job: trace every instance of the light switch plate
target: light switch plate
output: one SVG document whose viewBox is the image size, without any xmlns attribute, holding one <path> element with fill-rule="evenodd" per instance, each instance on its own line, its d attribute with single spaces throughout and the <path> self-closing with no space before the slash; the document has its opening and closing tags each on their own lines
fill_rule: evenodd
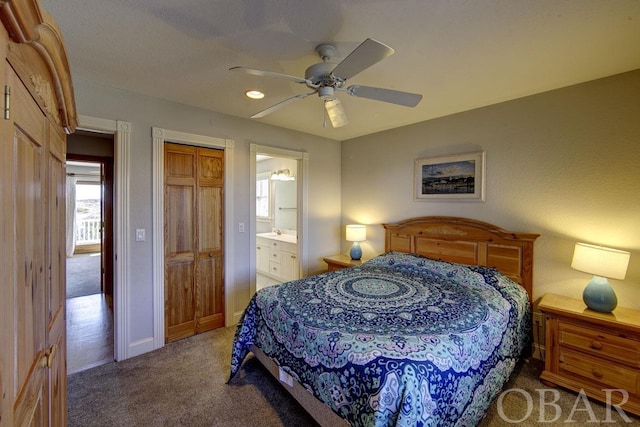
<svg viewBox="0 0 640 427">
<path fill-rule="evenodd" d="M 136 241 L 141 242 L 141 241 L 145 241 L 145 229 L 136 229 Z"/>
</svg>

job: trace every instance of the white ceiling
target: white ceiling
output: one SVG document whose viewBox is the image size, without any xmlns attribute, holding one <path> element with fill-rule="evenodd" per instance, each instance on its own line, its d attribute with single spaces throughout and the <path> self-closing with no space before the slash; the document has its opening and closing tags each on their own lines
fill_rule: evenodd
<svg viewBox="0 0 640 427">
<path fill-rule="evenodd" d="M 323 105 L 315 95 L 299 100 L 261 119 L 253 120 L 338 140 L 344 140 L 640 68 L 640 0 L 298 0 L 41 0 L 42 7 L 55 17 L 65 40 L 73 77 L 244 118 L 306 90 L 304 86 L 284 80 L 227 71 L 231 66 L 245 66 L 303 77 L 306 67 L 320 61 L 314 50 L 319 43 L 334 43 L 340 55 L 333 62 L 338 62 L 367 38 L 373 38 L 395 48 L 395 54 L 350 79 L 347 83 L 374 86 L 424 94 L 424 98 L 415 109 L 339 94 L 351 123 L 341 128 L 323 127 Z M 242 95 L 249 88 L 259 88 L 268 94 L 262 101 L 250 101 Z"/>
</svg>

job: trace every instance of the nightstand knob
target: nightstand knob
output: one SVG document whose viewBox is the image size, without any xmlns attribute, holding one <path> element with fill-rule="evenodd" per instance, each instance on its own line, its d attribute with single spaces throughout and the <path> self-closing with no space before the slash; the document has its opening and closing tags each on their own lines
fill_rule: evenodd
<svg viewBox="0 0 640 427">
<path fill-rule="evenodd" d="M 593 371 L 592 369 L 592 373 L 594 377 L 598 378 L 602 378 L 603 376 L 603 374 L 599 371 L 594 369 Z"/>
<path fill-rule="evenodd" d="M 596 341 L 592 341 L 591 346 L 591 348 L 597 350 L 601 350 L 602 348 L 602 344 L 600 342 Z"/>
</svg>

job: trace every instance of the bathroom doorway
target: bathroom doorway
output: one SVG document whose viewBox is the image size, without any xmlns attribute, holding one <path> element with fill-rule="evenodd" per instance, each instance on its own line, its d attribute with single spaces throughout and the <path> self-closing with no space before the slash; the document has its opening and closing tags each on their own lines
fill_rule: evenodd
<svg viewBox="0 0 640 427">
<path fill-rule="evenodd" d="M 305 240 L 306 216 L 305 208 L 306 190 L 304 173 L 307 160 L 306 153 L 295 152 L 260 146 L 252 146 L 253 176 L 255 180 L 253 199 L 255 201 L 252 218 L 252 241 L 255 241 L 255 253 L 252 259 L 252 292 L 265 287 L 304 277 L 306 273 L 306 244 Z"/>
</svg>

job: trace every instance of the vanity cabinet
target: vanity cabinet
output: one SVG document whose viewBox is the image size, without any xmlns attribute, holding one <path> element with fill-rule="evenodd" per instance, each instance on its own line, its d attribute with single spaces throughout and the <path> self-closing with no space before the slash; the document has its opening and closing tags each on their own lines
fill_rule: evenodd
<svg viewBox="0 0 640 427">
<path fill-rule="evenodd" d="M 269 264 L 270 260 L 269 251 L 270 247 L 269 243 L 269 239 L 258 237 L 256 239 L 256 265 L 258 273 L 268 275 L 269 273 Z"/>
<path fill-rule="evenodd" d="M 299 273 L 297 255 L 297 244 L 286 242 L 280 240 L 261 237 L 256 237 L 256 249 L 257 269 L 258 273 L 266 275 L 283 282 L 293 280 L 299 278 Z"/>
<path fill-rule="evenodd" d="M 285 242 L 279 242 L 280 262 L 280 271 L 282 280 L 287 281 L 294 280 L 299 278 L 297 254 L 297 245 Z"/>
</svg>

